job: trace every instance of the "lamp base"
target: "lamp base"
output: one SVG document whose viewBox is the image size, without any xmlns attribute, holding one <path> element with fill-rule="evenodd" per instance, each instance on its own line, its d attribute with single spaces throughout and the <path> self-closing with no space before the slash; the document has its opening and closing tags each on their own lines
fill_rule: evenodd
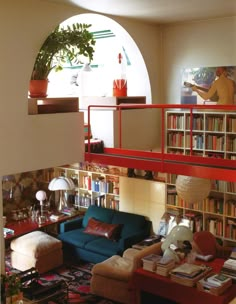
<svg viewBox="0 0 236 304">
<path fill-rule="evenodd" d="M 57 209 L 60 213 L 61 212 L 67 207 L 68 207 L 67 201 L 65 197 L 65 194 L 63 190 L 60 190 L 60 196 Z"/>
</svg>

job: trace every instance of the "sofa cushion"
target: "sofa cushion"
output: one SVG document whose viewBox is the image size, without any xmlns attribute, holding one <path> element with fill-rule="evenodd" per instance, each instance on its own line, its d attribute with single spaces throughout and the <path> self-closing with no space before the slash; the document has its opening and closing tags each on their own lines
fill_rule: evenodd
<svg viewBox="0 0 236 304">
<path fill-rule="evenodd" d="M 120 234 L 122 225 L 118 224 L 111 224 L 99 221 L 93 218 L 90 218 L 87 226 L 84 230 L 84 232 L 90 234 L 105 237 L 109 239 L 115 240 L 119 239 Z"/>
<path fill-rule="evenodd" d="M 122 224 L 123 226 L 121 233 L 121 238 L 131 235 L 133 235 L 141 231 L 139 230 L 145 229 L 146 223 L 147 223 L 145 217 L 141 215 L 133 214 L 119 211 L 115 211 L 112 222 L 114 224 Z"/>
<path fill-rule="evenodd" d="M 60 240 L 71 245 L 81 248 L 84 248 L 86 244 L 98 238 L 98 236 L 93 235 L 85 233 L 84 232 L 84 228 L 82 228 L 80 229 L 73 230 L 60 234 L 58 237 Z"/>
<path fill-rule="evenodd" d="M 113 242 L 110 240 L 106 238 L 102 237 L 97 237 L 97 239 L 90 242 L 85 245 L 85 249 L 92 252 L 96 252 L 98 254 L 109 257 L 117 254 L 121 256 L 122 252 L 119 246 L 119 243 L 117 242 Z"/>
<path fill-rule="evenodd" d="M 114 212 L 114 210 L 106 208 L 99 207 L 94 205 L 91 205 L 87 210 L 84 216 L 82 225 L 84 228 L 87 227 L 89 219 L 93 217 L 94 218 L 100 221 L 107 223 L 112 223 L 112 219 Z"/>
</svg>

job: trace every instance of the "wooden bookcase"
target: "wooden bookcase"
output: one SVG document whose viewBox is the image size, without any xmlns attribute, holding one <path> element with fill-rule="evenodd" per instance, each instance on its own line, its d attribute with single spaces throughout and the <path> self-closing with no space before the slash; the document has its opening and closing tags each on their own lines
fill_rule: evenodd
<svg viewBox="0 0 236 304">
<path fill-rule="evenodd" d="M 88 169 L 79 166 L 66 166 L 58 167 L 54 168 L 54 175 L 59 176 L 63 175 L 64 176 L 69 177 L 73 180 L 76 187 L 71 194 L 75 195 L 75 206 L 80 209 L 87 208 L 91 205 L 95 205 L 108 208 L 119 210 L 119 175 L 110 173 L 111 172 L 101 170 L 101 172 L 97 171 L 93 171 L 92 169 Z"/>
<path fill-rule="evenodd" d="M 190 147 L 192 143 L 193 156 L 194 155 L 223 158 L 227 159 L 236 160 L 236 112 L 200 112 L 198 111 L 194 112 L 192 118 L 188 111 L 166 111 L 166 132 L 167 152 L 189 155 L 191 150 Z"/>
<path fill-rule="evenodd" d="M 167 145 L 165 150 L 169 153 L 175 153 L 187 155 L 191 153 L 190 146 L 192 142 L 192 154 L 202 156 L 222 158 L 236 160 L 236 112 L 194 112 L 191 118 L 189 111 L 166 111 L 166 139 Z M 208 230 L 225 243 L 235 242 L 236 238 L 236 183 L 217 180 L 212 180 L 212 189 L 208 197 L 204 201 L 188 204 L 178 197 L 175 188 L 176 175 L 168 175 L 167 180 L 167 196 L 166 209 L 183 215 L 184 217 L 189 218 L 194 230 Z"/>
</svg>

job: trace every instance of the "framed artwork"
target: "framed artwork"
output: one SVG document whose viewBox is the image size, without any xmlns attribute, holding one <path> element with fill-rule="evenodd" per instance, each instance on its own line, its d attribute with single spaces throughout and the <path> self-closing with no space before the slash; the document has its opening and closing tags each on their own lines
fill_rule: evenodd
<svg viewBox="0 0 236 304">
<path fill-rule="evenodd" d="M 213 82 L 217 79 L 216 73 L 217 67 L 197 67 L 195 68 L 186 68 L 182 69 L 181 74 L 181 104 L 203 104 L 204 100 L 195 92 L 190 88 L 194 85 L 198 87 L 202 90 L 207 92 L 211 86 Z M 226 69 L 228 77 L 232 79 L 236 84 L 236 66 L 227 66 Z M 209 100 L 209 104 L 217 104 L 217 96 L 213 96 L 211 100 Z M 208 104 L 207 100 L 204 104 Z M 234 103 L 236 100 L 236 98 L 234 98 Z"/>
</svg>

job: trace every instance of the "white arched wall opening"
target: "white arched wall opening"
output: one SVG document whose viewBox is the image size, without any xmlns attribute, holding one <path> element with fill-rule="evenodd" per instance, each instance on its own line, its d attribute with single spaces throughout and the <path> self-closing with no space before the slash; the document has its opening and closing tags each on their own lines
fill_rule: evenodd
<svg viewBox="0 0 236 304">
<path fill-rule="evenodd" d="M 151 90 L 149 77 L 143 57 L 135 42 L 126 30 L 119 24 L 115 21 L 105 16 L 97 14 L 79 14 L 81 15 L 74 16 L 64 21 L 61 25 L 71 24 L 76 22 L 81 23 L 91 24 L 90 31 L 93 32 L 109 30 L 112 35 L 107 39 L 102 38 L 96 39 L 94 58 L 92 63 L 98 67 L 95 72 L 97 76 L 96 90 L 91 92 L 91 96 L 97 95 L 100 96 L 112 96 L 112 83 L 115 76 L 114 72 L 116 64 L 118 60 L 118 53 L 125 51 L 128 64 L 126 70 L 128 89 L 128 96 L 146 96 L 146 103 L 151 105 Z M 65 69 L 61 72 L 52 72 L 50 75 L 49 95 L 75 95 L 79 95 L 79 87 L 71 85 L 71 78 L 76 78 L 78 71 L 77 69 Z"/>
</svg>

